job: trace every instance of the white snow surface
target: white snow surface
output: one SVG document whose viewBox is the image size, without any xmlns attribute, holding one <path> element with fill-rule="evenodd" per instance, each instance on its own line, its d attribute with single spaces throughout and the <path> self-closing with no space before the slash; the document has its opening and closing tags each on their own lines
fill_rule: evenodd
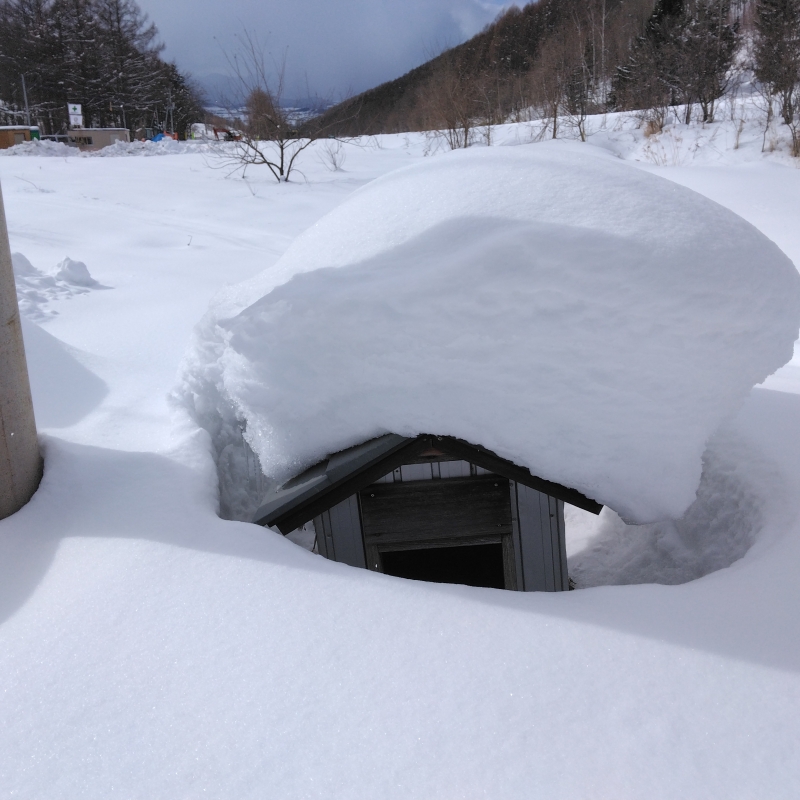
<svg viewBox="0 0 800 800">
<path fill-rule="evenodd" d="M 333 452 L 389 431 L 411 436 L 424 432 L 455 436 L 486 447 L 545 478 L 576 488 L 636 523 L 680 518 L 695 498 L 707 439 L 742 403 L 750 389 L 791 359 L 800 321 L 800 278 L 788 257 L 755 227 L 703 196 L 664 179 L 636 171 L 603 152 L 567 143 L 474 149 L 437 157 L 385 176 L 362 189 L 300 236 L 277 264 L 247 289 L 264 295 L 235 317 L 204 328 L 220 346 L 203 343 L 192 362 L 191 393 L 219 397 L 231 406 L 268 478 L 280 480 Z"/>
<path fill-rule="evenodd" d="M 17 289 L 18 301 L 21 314 L 29 319 L 40 322 L 59 313 L 54 307 L 61 300 L 68 299 L 75 295 L 83 294 L 92 289 L 105 288 L 92 278 L 86 265 L 82 262 L 74 261 L 68 257 L 64 258 L 51 273 L 38 269 L 21 253 L 12 253 L 12 262 Z"/>
<path fill-rule="evenodd" d="M 46 465 L 43 483 L 29 505 L 0 524 L 0 798 L 171 800 L 175 798 L 384 800 L 573 800 L 794 800 L 800 781 L 800 634 L 800 354 L 758 388 L 710 440 L 697 499 L 680 521 L 628 527 L 608 510 L 599 518 L 568 508 L 569 571 L 586 589 L 555 594 L 523 593 L 409 582 L 325 561 L 266 529 L 218 518 L 215 449 L 236 427 L 208 394 L 204 422 L 219 421 L 211 436 L 168 400 L 171 391 L 187 392 L 179 367 L 197 322 L 213 302 L 201 330 L 206 364 L 222 342 L 207 335 L 209 326 L 238 314 L 265 283 L 261 275 L 301 233 L 371 179 L 424 159 L 430 141 L 416 134 L 345 144 L 345 170 L 332 171 L 312 148 L 301 164 L 306 179 L 282 186 L 257 171 L 235 181 L 195 151 L 154 158 L 2 157 L 0 171 L 12 246 L 35 266 L 32 289 L 69 254 L 108 290 L 55 293 L 27 308 L 23 329 Z M 800 177 L 782 129 L 774 151 L 761 154 L 762 133 L 755 114 L 739 137 L 735 123 L 672 127 L 660 137 L 645 137 L 635 117 L 594 118 L 588 150 L 612 151 L 632 170 L 647 170 L 711 198 L 748 220 L 800 265 Z M 536 127 L 514 125 L 495 130 L 498 145 L 528 143 Z M 675 159 L 648 156 L 663 146 Z"/>
</svg>

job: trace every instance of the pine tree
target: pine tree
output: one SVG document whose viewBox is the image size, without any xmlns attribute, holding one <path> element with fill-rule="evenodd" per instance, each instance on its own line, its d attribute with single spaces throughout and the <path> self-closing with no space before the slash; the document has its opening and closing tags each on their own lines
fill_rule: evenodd
<svg viewBox="0 0 800 800">
<path fill-rule="evenodd" d="M 713 120 L 715 102 L 726 90 L 738 38 L 736 22 L 731 20 L 730 0 L 659 0 L 642 34 L 634 43 L 629 61 L 618 70 L 614 86 L 613 101 L 618 108 L 660 109 L 670 105 L 684 105 L 684 122 L 690 122 L 694 104 L 700 104 L 704 122 Z"/>
<path fill-rule="evenodd" d="M 63 133 L 68 129 L 67 103 L 82 103 L 85 124 L 92 126 L 123 126 L 133 128 L 150 125 L 156 115 L 162 123 L 165 109 L 169 106 L 176 121 L 181 120 L 182 129 L 202 115 L 196 90 L 174 65 L 162 62 L 156 28 L 141 11 L 135 0 L 0 0 L 0 100 L 10 109 L 9 114 L 19 117 L 22 106 L 21 76 L 25 74 L 32 120 L 38 123 L 45 133 Z"/>
<path fill-rule="evenodd" d="M 678 53 L 687 102 L 698 103 L 701 108 L 703 122 L 713 121 L 716 100 L 724 94 L 730 79 L 732 63 L 738 42 L 738 25 L 731 21 L 730 0 L 695 0 L 690 13 L 686 15 L 682 29 Z"/>
<path fill-rule="evenodd" d="M 767 87 L 770 95 L 778 97 L 784 123 L 793 127 L 798 109 L 798 87 L 800 83 L 800 0 L 758 0 L 756 15 L 756 35 L 754 55 L 756 78 Z"/>
</svg>

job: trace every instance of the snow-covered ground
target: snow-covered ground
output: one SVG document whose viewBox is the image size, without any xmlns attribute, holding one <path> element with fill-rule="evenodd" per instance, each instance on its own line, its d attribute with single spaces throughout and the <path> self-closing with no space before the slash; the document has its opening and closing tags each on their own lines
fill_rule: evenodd
<svg viewBox="0 0 800 800">
<path fill-rule="evenodd" d="M 551 596 L 409 582 L 331 563 L 262 528 L 217 518 L 217 477 L 208 436 L 171 400 L 195 326 L 210 306 L 235 309 L 242 290 L 232 287 L 272 266 L 298 234 L 371 179 L 422 158 L 431 142 L 411 134 L 348 146 L 343 171 L 335 171 L 322 148 L 307 153 L 297 182 L 282 186 L 252 170 L 245 180 L 227 177 L 203 145 L 115 148 L 116 154 L 159 153 L 156 158 L 41 155 L 0 157 L 0 171 L 13 249 L 28 261 L 17 260 L 34 399 L 47 462 L 43 484 L 29 505 L 0 525 L 0 796 L 34 798 L 641 798 L 793 798 L 800 783 L 800 643 L 796 620 L 800 595 L 800 357 L 753 390 L 740 412 L 711 440 L 698 500 L 681 521 L 630 528 L 606 511 L 598 520 L 570 514 L 570 570 L 585 589 Z M 756 120 L 746 123 L 734 150 L 737 121 L 644 137 L 631 121 L 597 119 L 590 143 L 717 201 L 753 223 L 800 266 L 800 172 L 778 144 L 763 157 Z M 497 145 L 528 142 L 536 131 L 523 124 L 494 132 Z"/>
</svg>

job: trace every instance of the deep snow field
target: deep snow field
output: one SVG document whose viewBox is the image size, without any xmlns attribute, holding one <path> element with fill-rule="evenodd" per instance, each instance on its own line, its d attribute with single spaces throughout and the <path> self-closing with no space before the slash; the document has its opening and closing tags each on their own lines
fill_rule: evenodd
<svg viewBox="0 0 800 800">
<path fill-rule="evenodd" d="M 271 268 L 298 235 L 367 182 L 401 166 L 439 157 L 423 135 L 398 135 L 344 145 L 343 169 L 333 171 L 322 144 L 307 153 L 295 182 L 278 186 L 265 172 L 230 177 L 204 144 L 117 147 L 93 157 L 66 156 L 57 148 L 14 148 L 0 156 L 0 173 L 17 278 L 36 413 L 45 456 L 45 477 L 32 502 L 0 526 L 0 798 L 420 798 L 587 798 L 795 798 L 800 789 L 800 356 L 766 380 L 710 441 L 697 500 L 681 521 L 629 527 L 607 509 L 599 518 L 567 510 L 570 571 L 580 591 L 527 594 L 410 582 L 329 562 L 266 529 L 218 518 L 218 479 L 209 438 L 178 401 L 196 326 L 210 308 L 235 310 L 235 285 Z M 632 170 L 646 169 L 706 196 L 749 220 L 800 266 L 800 171 L 775 131 L 765 155 L 756 122 L 674 127 L 648 140 L 631 117 L 592 120 L 593 134 L 584 146 L 614 153 Z M 519 123 L 495 131 L 495 146 L 536 146 L 534 127 Z"/>
</svg>

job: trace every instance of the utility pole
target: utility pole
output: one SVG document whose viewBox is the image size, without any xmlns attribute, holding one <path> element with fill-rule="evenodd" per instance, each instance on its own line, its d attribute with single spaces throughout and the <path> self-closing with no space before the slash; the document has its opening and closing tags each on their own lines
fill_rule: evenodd
<svg viewBox="0 0 800 800">
<path fill-rule="evenodd" d="M 30 117 L 28 101 L 26 86 L 25 77 L 23 73 L 21 76 L 23 95 L 25 107 L 26 121 L 26 125 L 30 128 Z"/>
<path fill-rule="evenodd" d="M 0 519 L 13 514 L 29 501 L 41 480 L 42 462 L 39 450 L 26 360 L 25 355 L 2 196 L 0 190 Z"/>
</svg>

